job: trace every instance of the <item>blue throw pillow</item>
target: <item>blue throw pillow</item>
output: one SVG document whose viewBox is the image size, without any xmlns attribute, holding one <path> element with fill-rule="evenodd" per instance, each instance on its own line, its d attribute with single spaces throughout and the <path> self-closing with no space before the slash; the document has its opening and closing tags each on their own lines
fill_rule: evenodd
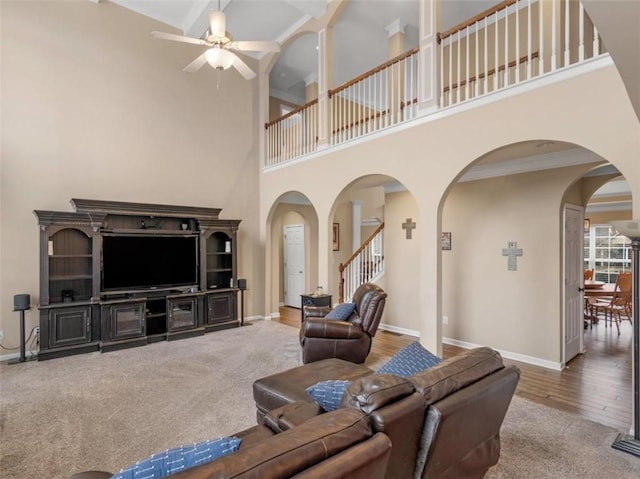
<svg viewBox="0 0 640 479">
<path fill-rule="evenodd" d="M 355 310 L 355 303 L 342 303 L 338 305 L 325 316 L 325 319 L 329 319 L 346 321 L 353 313 Z"/>
<path fill-rule="evenodd" d="M 314 400 L 318 405 L 328 412 L 338 409 L 344 393 L 351 383 L 351 381 L 345 380 L 328 380 L 324 381 L 321 381 L 307 388 L 306 391 Z"/>
<path fill-rule="evenodd" d="M 380 373 L 393 374 L 398 376 L 409 377 L 417 373 L 440 363 L 443 360 L 421 346 L 419 342 L 416 341 L 411 343 L 397 353 L 377 371 Z"/>
<path fill-rule="evenodd" d="M 187 445 L 171 449 L 164 452 L 155 454 L 128 467 L 113 475 L 110 479 L 159 479 L 186 469 L 213 461 L 218 458 L 237 451 L 242 439 L 235 437 L 224 437 L 218 439 L 205 441 L 191 445 Z"/>
</svg>

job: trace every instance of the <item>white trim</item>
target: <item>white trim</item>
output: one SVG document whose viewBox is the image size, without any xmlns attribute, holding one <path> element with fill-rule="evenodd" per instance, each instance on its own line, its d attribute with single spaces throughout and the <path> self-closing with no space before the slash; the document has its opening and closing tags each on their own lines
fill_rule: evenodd
<svg viewBox="0 0 640 479">
<path fill-rule="evenodd" d="M 399 33 L 404 35 L 405 31 L 404 29 L 407 25 L 407 23 L 400 20 L 400 18 L 396 18 L 396 19 L 386 26 L 384 28 L 387 32 L 389 38 Z"/>
<path fill-rule="evenodd" d="M 632 211 L 632 201 L 613 201 L 611 202 L 604 202 L 590 203 L 587 205 L 586 212 L 588 213 L 599 212 L 622 211 Z"/>
<path fill-rule="evenodd" d="M 548 73 L 470 100 L 445 107 L 430 114 L 424 115 L 359 137 L 315 152 L 300 156 L 292 160 L 279 163 L 275 165 L 263 166 L 262 171 L 266 173 L 276 171 L 280 169 L 345 149 L 351 148 L 366 142 L 434 121 L 439 120 L 511 97 L 515 95 L 534 91 L 540 88 L 562 82 L 590 73 L 613 66 L 613 61 L 608 52 L 590 60 Z"/>
<path fill-rule="evenodd" d="M 269 95 L 280 100 L 286 101 L 294 104 L 300 106 L 304 105 L 304 99 L 295 95 L 275 89 L 276 88 L 269 88 Z"/>
<path fill-rule="evenodd" d="M 564 364 L 562 363 L 551 361 L 529 356 L 518 353 L 492 348 L 500 353 L 505 358 L 553 370 L 560 371 L 564 369 Z M 467 349 L 471 349 L 481 347 L 482 345 L 471 343 L 450 338 L 443 338 L 442 343 L 460 347 Z"/>
<path fill-rule="evenodd" d="M 16 359 L 20 357 L 20 352 L 15 352 L 17 353 L 13 353 L 4 355 L 0 355 L 0 362 L 8 361 L 14 359 Z M 28 362 L 29 361 L 33 360 L 38 357 L 38 353 L 32 353 L 28 351 L 26 351 L 25 356 Z"/>
<path fill-rule="evenodd" d="M 379 323 L 379 329 L 393 333 L 401 334 L 414 337 L 420 337 L 419 331 L 409 329 L 396 326 L 383 323 Z"/>
<path fill-rule="evenodd" d="M 308 22 L 314 18 L 307 14 L 302 17 L 288 28 L 288 29 L 281 33 L 275 40 L 281 45 L 285 42 Z"/>
<path fill-rule="evenodd" d="M 478 165 L 473 167 L 462 176 L 458 181 L 465 182 L 510 175 L 545 170 L 553 168 L 560 168 L 607 161 L 598 155 L 590 151 L 587 151 L 582 148 L 575 148 L 573 149 L 552 153 L 529 156 L 506 162 L 500 162 Z"/>
</svg>

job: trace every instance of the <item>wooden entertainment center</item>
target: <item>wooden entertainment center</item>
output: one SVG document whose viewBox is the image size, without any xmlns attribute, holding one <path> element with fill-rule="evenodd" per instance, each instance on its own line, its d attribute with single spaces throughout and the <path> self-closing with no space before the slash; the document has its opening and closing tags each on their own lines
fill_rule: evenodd
<svg viewBox="0 0 640 479">
<path fill-rule="evenodd" d="M 207 332 L 239 326 L 237 306 L 236 234 L 240 220 L 218 219 L 221 209 L 80 199 L 72 199 L 73 212 L 34 210 L 40 227 L 40 350 L 37 359 L 42 360 L 94 351 L 108 351 L 161 341 L 201 335 Z"/>
</svg>

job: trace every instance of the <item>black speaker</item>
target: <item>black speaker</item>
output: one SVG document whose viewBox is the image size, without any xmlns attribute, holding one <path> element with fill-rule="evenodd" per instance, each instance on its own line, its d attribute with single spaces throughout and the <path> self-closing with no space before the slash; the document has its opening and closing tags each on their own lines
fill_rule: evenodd
<svg viewBox="0 0 640 479">
<path fill-rule="evenodd" d="M 245 279 L 238 279 L 237 284 L 238 288 L 241 290 L 246 290 L 247 288 L 247 280 Z"/>
<path fill-rule="evenodd" d="M 18 294 L 14 296 L 14 311 L 23 311 L 31 309 L 30 302 L 30 294 Z"/>
</svg>

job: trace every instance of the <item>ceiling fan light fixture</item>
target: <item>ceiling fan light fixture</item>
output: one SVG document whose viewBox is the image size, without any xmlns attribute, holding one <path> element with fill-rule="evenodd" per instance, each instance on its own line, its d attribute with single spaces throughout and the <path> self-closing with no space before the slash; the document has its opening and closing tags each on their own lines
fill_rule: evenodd
<svg viewBox="0 0 640 479">
<path fill-rule="evenodd" d="M 234 54 L 224 49 L 220 48 L 211 48 L 205 52 L 205 57 L 207 61 L 213 68 L 221 70 L 225 70 L 232 66 L 235 58 Z"/>
<path fill-rule="evenodd" d="M 224 38 L 226 33 L 225 28 L 225 14 L 220 11 L 211 11 L 209 14 L 211 33 L 214 37 L 219 38 Z"/>
</svg>

